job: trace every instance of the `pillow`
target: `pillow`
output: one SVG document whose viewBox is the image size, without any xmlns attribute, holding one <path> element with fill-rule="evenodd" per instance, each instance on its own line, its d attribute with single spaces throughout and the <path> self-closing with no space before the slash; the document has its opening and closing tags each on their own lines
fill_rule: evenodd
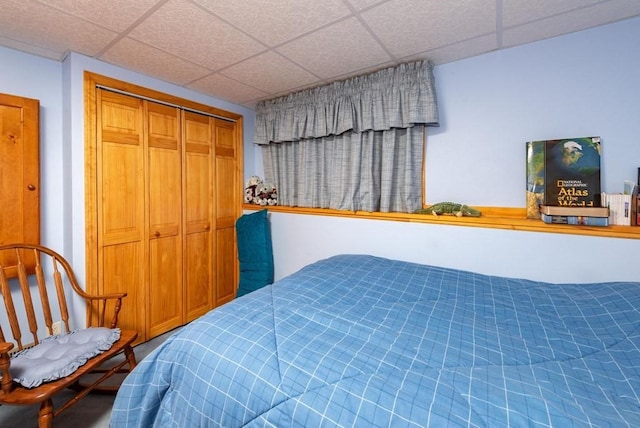
<svg viewBox="0 0 640 428">
<path fill-rule="evenodd" d="M 242 215 L 236 222 L 237 245 L 240 274 L 237 297 L 244 295 L 272 283 L 274 278 L 274 272 L 271 235 L 269 222 L 267 216 L 267 209 L 248 214 Z"/>
<path fill-rule="evenodd" d="M 56 380 L 70 375 L 83 365 L 91 358 L 111 348 L 120 337 L 120 329 L 110 329 L 101 327 L 74 330 L 67 334 L 51 336 L 42 339 L 37 346 L 20 351 L 11 358 L 10 372 L 13 380 L 28 388 L 36 387 L 45 382 Z"/>
</svg>

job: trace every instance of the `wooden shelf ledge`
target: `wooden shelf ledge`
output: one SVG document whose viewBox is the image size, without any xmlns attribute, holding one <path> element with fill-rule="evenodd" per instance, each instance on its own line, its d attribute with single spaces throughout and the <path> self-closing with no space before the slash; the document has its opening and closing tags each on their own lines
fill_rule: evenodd
<svg viewBox="0 0 640 428">
<path fill-rule="evenodd" d="M 484 214 L 480 217 L 458 217 L 446 215 L 435 216 L 424 214 L 364 212 L 360 211 L 354 212 L 340 210 L 278 206 L 262 206 L 244 203 L 241 207 L 245 210 L 254 210 L 267 209 L 273 212 L 291 213 L 298 214 L 362 218 L 369 219 L 450 225 L 452 226 L 475 227 L 561 234 L 581 235 L 627 239 L 640 239 L 640 227 L 634 226 L 613 226 L 603 227 L 570 225 L 546 224 L 540 220 L 526 219 L 526 208 L 494 207 L 474 207 Z"/>
</svg>

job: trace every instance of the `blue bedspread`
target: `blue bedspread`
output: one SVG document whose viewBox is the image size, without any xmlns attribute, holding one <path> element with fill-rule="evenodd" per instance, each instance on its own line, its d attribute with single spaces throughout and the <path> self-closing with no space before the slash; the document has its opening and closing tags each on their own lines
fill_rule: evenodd
<svg viewBox="0 0 640 428">
<path fill-rule="evenodd" d="M 434 426 L 513 427 L 627 426 L 640 428 L 640 283 L 554 284 L 499 277 L 358 255 L 342 255 L 319 261 L 290 276 L 214 310 L 176 333 L 138 365 L 118 392 L 112 414 L 112 426 L 169 427 L 221 426 L 226 427 Z"/>
</svg>

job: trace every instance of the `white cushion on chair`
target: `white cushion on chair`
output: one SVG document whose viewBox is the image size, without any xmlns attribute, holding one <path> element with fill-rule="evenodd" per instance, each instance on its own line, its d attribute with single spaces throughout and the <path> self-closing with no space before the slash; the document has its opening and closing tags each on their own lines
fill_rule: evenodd
<svg viewBox="0 0 640 428">
<path fill-rule="evenodd" d="M 67 334 L 51 336 L 41 340 L 39 344 L 31 348 L 22 351 L 14 355 L 11 360 L 10 372 L 13 380 L 28 388 L 36 387 L 43 383 L 66 377 L 74 372 L 91 358 L 111 348 L 120 337 L 120 329 L 110 329 L 102 327 L 75 330 Z"/>
</svg>

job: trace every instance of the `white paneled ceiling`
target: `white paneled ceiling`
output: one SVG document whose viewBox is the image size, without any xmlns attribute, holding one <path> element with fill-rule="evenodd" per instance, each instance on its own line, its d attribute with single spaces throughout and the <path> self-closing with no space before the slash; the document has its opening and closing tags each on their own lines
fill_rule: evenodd
<svg viewBox="0 0 640 428">
<path fill-rule="evenodd" d="M 75 52 L 189 88 L 231 102 L 253 107 L 257 101 L 413 60 L 428 58 L 436 65 L 589 28 L 640 15 L 640 0 L 241 0 L 0 0 L 0 45 L 61 61 L 70 52 Z"/>
</svg>

